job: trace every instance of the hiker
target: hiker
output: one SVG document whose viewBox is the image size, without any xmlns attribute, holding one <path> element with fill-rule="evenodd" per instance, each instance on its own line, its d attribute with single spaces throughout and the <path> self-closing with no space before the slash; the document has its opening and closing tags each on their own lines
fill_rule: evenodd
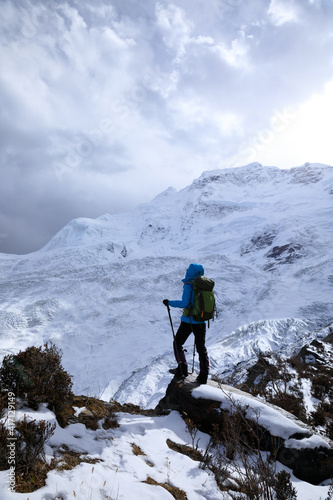
<svg viewBox="0 0 333 500">
<path fill-rule="evenodd" d="M 196 380 L 200 384 L 206 384 L 209 370 L 209 360 L 205 344 L 206 330 L 206 325 L 205 321 L 195 321 L 191 315 L 190 308 L 193 303 L 194 292 L 192 283 L 196 277 L 204 275 L 204 269 L 202 265 L 192 263 L 188 268 L 184 279 L 182 280 L 184 284 L 182 300 L 163 300 L 164 305 L 184 309 L 180 325 L 174 339 L 173 347 L 175 356 L 178 366 L 176 369 L 170 371 L 180 378 L 188 376 L 188 367 L 183 346 L 191 333 L 193 333 L 195 338 L 195 345 L 199 356 L 200 372 Z"/>
</svg>

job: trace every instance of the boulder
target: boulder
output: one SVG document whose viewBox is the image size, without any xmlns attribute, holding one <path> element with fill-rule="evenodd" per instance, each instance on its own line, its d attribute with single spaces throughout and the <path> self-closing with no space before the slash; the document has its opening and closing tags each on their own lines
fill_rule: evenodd
<svg viewBox="0 0 333 500">
<path fill-rule="evenodd" d="M 189 375 L 181 384 L 175 378 L 170 382 L 165 395 L 155 409 L 159 411 L 176 410 L 186 417 L 191 419 L 202 432 L 211 433 L 216 425 L 223 426 L 223 422 L 236 408 L 240 409 L 246 420 L 256 430 L 261 451 L 271 451 L 278 461 L 292 470 L 294 475 L 299 479 L 315 485 L 333 477 L 333 443 L 325 437 L 314 433 L 311 428 L 286 411 L 252 395 L 229 386 L 212 381 L 208 381 L 206 385 L 198 385 L 193 375 Z"/>
</svg>

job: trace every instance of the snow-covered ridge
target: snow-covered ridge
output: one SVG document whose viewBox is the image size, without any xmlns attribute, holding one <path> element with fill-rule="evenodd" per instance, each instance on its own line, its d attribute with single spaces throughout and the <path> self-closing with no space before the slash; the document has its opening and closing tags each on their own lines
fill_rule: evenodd
<svg viewBox="0 0 333 500">
<path fill-rule="evenodd" d="M 254 163 L 235 169 L 223 169 L 205 172 L 192 184 L 195 186 L 203 186 L 211 182 L 226 184 L 228 183 L 241 186 L 250 184 L 259 186 L 258 185 L 272 182 L 277 184 L 282 182 L 293 183 L 310 184 L 318 182 L 324 177 L 326 171 L 332 167 L 320 163 L 312 164 L 308 163 L 302 166 L 289 169 L 280 169 L 277 167 L 265 167 L 258 163 Z"/>
<path fill-rule="evenodd" d="M 83 245 L 104 245 L 116 257 L 136 256 L 140 248 L 139 255 L 150 253 L 152 245 L 158 246 L 160 251 L 166 252 L 169 248 L 179 251 L 181 246 L 185 249 L 201 246 L 200 251 L 206 246 L 200 245 L 198 234 L 203 235 L 224 230 L 225 226 L 234 238 L 242 229 L 241 224 L 263 227 L 265 220 L 268 227 L 276 228 L 276 217 L 278 224 L 287 208 L 291 215 L 296 215 L 303 226 L 304 219 L 313 208 L 312 203 L 322 203 L 321 197 L 329 197 L 333 191 L 333 167 L 316 164 L 309 164 L 288 170 L 281 170 L 276 167 L 264 167 L 257 163 L 236 169 L 215 170 L 211 172 L 205 172 L 188 187 L 178 192 L 171 187 L 149 203 L 140 206 L 130 213 L 118 214 L 111 216 L 107 214 L 94 220 L 81 218 L 73 220 L 57 233 L 41 251 L 45 251 Z M 302 203 L 306 211 L 301 216 L 299 207 Z M 207 229 L 205 222 L 206 217 L 210 219 Z M 218 243 L 222 245 L 224 237 L 220 237 Z M 216 241 L 209 241 L 211 245 L 216 245 Z M 309 197 L 313 197 L 310 204 Z"/>
</svg>

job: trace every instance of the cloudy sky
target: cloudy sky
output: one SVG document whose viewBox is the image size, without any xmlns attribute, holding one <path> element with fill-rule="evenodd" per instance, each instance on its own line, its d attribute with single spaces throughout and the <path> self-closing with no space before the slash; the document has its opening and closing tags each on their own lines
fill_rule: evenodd
<svg viewBox="0 0 333 500">
<path fill-rule="evenodd" d="M 139 203 L 148 201 L 170 186 L 180 189 L 188 185 L 205 170 L 241 166 L 255 161 L 288 169 L 311 161 L 333 165 L 333 0 L 42 0 L 0 0 L 0 169 L 0 252 L 22 254 L 39 249 L 72 218 L 98 216 L 132 208 Z"/>
</svg>

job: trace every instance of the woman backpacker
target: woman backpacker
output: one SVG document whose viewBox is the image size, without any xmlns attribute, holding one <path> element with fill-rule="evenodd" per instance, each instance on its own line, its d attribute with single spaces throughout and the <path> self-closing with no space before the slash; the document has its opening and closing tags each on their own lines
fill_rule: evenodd
<svg viewBox="0 0 333 500">
<path fill-rule="evenodd" d="M 206 323 L 202 316 L 198 315 L 198 311 L 194 309 L 196 299 L 193 284 L 194 280 L 199 277 L 204 275 L 204 269 L 202 265 L 193 263 L 188 267 L 184 280 L 182 280 L 184 284 L 182 300 L 163 300 L 164 305 L 168 307 L 184 308 L 180 324 L 173 343 L 175 357 L 178 364 L 177 368 L 170 371 L 178 378 L 185 378 L 188 374 L 188 367 L 183 346 L 191 333 L 193 333 L 195 338 L 195 345 L 199 356 L 200 372 L 196 380 L 200 384 L 206 384 L 209 371 L 209 360 L 205 344 L 206 330 Z M 213 287 L 215 283 L 207 278 L 205 279 L 211 282 Z"/>
</svg>

